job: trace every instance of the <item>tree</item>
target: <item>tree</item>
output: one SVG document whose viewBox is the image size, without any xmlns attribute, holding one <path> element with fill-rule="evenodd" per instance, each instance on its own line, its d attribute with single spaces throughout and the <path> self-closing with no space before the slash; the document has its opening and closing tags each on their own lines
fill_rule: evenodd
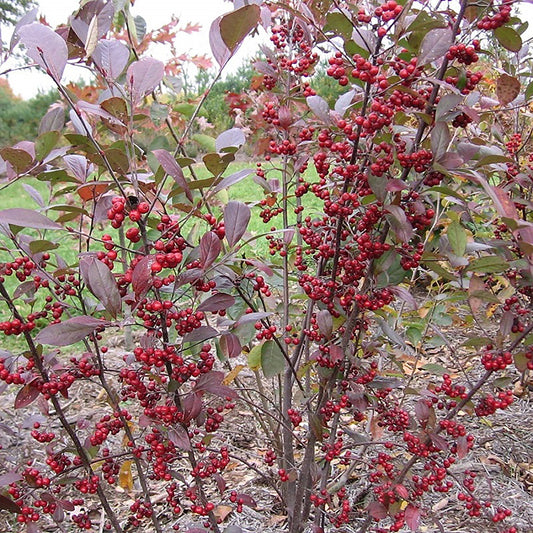
<svg viewBox="0 0 533 533">
<path fill-rule="evenodd" d="M 278 2 L 240 2 L 211 25 L 210 40 L 219 71 L 212 79 L 200 79 L 203 96 L 178 109 L 176 83 L 161 60 L 141 54 L 149 46 L 119 3 L 89 2 L 59 32 L 35 22 L 18 30 L 27 54 L 52 78 L 70 115 L 66 125 L 62 108 L 53 108 L 42 119 L 37 137 L 0 150 L 5 190 L 22 184 L 37 208 L 21 204 L 0 209 L 0 296 L 7 316 L 1 322 L 0 393 L 12 394 L 12 408 L 29 411 L 21 428 L 32 440 L 32 456 L 13 460 L 14 448 L 0 448 L 0 465 L 11 465 L 1 476 L 0 508 L 13 515 L 3 529 L 26 523 L 28 531 L 68 521 L 83 529 L 163 531 L 185 527 L 192 533 L 243 532 L 232 516 L 258 503 L 238 480 L 240 471 L 260 477 L 291 533 L 353 530 L 380 533 L 423 529 L 443 531 L 449 502 L 462 508 L 456 530 L 510 533 L 530 527 L 531 519 L 512 512 L 508 496 L 482 462 L 474 470 L 476 436 L 496 412 L 511 408 L 526 391 L 533 366 L 533 159 L 531 155 L 531 61 L 521 20 L 513 15 L 513 3 L 421 3 L 282 0 Z M 229 59 L 259 24 L 268 28 L 272 45 L 255 64 L 243 123 L 216 134 L 198 133 L 202 108 Z M 61 79 L 68 61 L 84 62 L 97 81 L 90 91 L 70 92 Z M 66 402 L 89 399 L 96 389 L 106 398 L 86 418 Z M 108 344 L 113 332 L 134 329 L 135 345 L 113 353 Z M 238 152 L 251 142 L 259 146 L 257 158 L 235 169 Z M 311 84 L 322 60 L 326 75 L 339 85 L 337 98 L 328 84 Z M 186 149 L 191 140 L 204 149 L 193 157 Z M 113 22 L 121 15 L 126 31 L 116 34 Z M 36 183 L 45 182 L 50 197 L 43 198 Z M 25 348 L 8 345 L 14 336 Z M 241 445 L 256 434 L 253 446 Z"/>
<path fill-rule="evenodd" d="M 0 0 L 0 23 L 7 24 L 14 24 L 23 13 L 28 10 L 35 5 L 35 0 Z"/>
</svg>

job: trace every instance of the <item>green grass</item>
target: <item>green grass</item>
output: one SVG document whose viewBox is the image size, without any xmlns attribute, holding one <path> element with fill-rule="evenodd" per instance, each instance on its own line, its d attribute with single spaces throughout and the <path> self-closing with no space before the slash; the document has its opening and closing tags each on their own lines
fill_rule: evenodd
<svg viewBox="0 0 533 533">
<path fill-rule="evenodd" d="M 224 178 L 244 169 L 252 169 L 251 173 L 241 181 L 218 193 L 212 200 L 213 213 L 221 217 L 224 205 L 230 200 L 238 200 L 251 205 L 252 214 L 247 230 L 251 237 L 258 237 L 248 245 L 239 250 L 239 256 L 244 255 L 248 257 L 262 258 L 267 262 L 270 257 L 267 241 L 264 234 L 268 234 L 271 227 L 282 228 L 282 215 L 275 216 L 266 225 L 258 214 L 264 208 L 258 204 L 266 196 L 261 186 L 254 181 L 255 162 L 232 162 L 224 173 Z M 40 193 L 45 206 L 69 203 L 79 204 L 79 198 L 74 191 L 71 197 L 62 193 L 54 198 L 47 183 L 28 177 L 19 180 L 0 190 L 0 196 L 2 209 L 15 208 L 38 209 L 54 220 L 60 215 L 60 211 L 48 210 L 39 206 L 31 197 L 25 187 L 30 186 Z M 57 243 L 59 248 L 50 251 L 53 259 L 50 264 L 57 266 L 61 264 L 54 259 L 56 253 L 68 265 L 76 266 L 79 247 L 79 240 L 66 232 L 48 231 L 40 235 L 38 231 L 25 228 L 22 233 L 41 239 L 48 239 Z M 44 294 L 41 290 L 34 303 L 25 302 L 20 298 L 16 301 L 24 315 L 32 311 L 32 306 L 36 310 L 42 309 Z M 8 250 L 13 247 L 5 236 L 0 235 L 0 262 L 10 261 L 12 257 Z M 16 337 L 5 337 L 4 348 L 15 351 L 24 350 L 23 340 Z M 311 215 L 320 213 L 320 203 L 311 193 L 303 197 Z M 110 233 L 118 243 L 118 232 L 106 224 L 99 224 L 94 230 L 94 236 L 98 238 L 104 233 Z M 206 179 L 212 176 L 203 164 L 197 164 L 194 169 L 197 179 Z M 6 287 L 11 295 L 20 283 L 14 275 L 6 279 Z M 6 305 L 0 305 L 0 321 L 13 318 Z M 276 179 L 281 181 L 281 173 L 275 169 L 267 172 L 266 180 Z M 207 228 L 207 224 L 201 222 L 196 218 L 192 217 L 188 228 L 183 233 L 191 229 L 194 224 L 199 225 L 200 229 Z M 295 204 L 293 197 L 288 200 L 293 205 L 289 209 L 289 224 L 294 224 L 295 218 L 293 210 Z M 306 173 L 306 178 L 311 182 L 317 181 L 316 171 L 310 168 Z M 91 249 L 100 250 L 102 245 L 92 244 Z M 77 221 L 73 220 L 69 225 L 78 229 Z M 281 202 L 281 193 L 276 198 Z M 56 186 L 56 190 L 61 190 L 62 186 Z"/>
</svg>

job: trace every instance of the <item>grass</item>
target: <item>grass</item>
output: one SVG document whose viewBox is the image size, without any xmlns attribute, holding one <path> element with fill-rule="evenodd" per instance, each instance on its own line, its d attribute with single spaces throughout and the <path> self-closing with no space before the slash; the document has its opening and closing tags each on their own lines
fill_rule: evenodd
<svg viewBox="0 0 533 533">
<path fill-rule="evenodd" d="M 258 204 L 266 196 L 261 186 L 254 181 L 255 163 L 235 162 L 229 165 L 223 176 L 228 176 L 245 169 L 252 169 L 251 173 L 241 181 L 218 193 L 213 199 L 213 207 L 215 214 L 221 215 L 224 205 L 231 200 L 237 200 L 250 204 L 252 213 L 247 232 L 257 238 L 239 251 L 239 255 L 244 254 L 248 257 L 269 258 L 268 242 L 263 235 L 269 232 L 271 227 L 282 228 L 282 215 L 278 215 L 265 224 L 258 214 L 264 208 Z M 40 209 L 52 219 L 57 219 L 60 211 L 47 210 L 39 205 L 32 197 L 40 194 L 44 207 L 56 203 L 67 203 L 68 196 L 62 194 L 57 198 L 51 197 L 51 192 L 48 184 L 33 178 L 23 178 L 11 184 L 0 191 L 2 209 L 15 208 Z M 35 230 L 23 229 L 23 233 L 41 239 L 51 239 L 59 245 L 57 250 L 50 250 L 51 255 L 57 254 L 68 265 L 75 265 L 77 261 L 79 241 L 65 232 L 49 231 L 41 235 Z M 38 293 L 36 302 L 18 300 L 22 314 L 29 314 L 34 306 L 36 310 L 42 309 L 44 294 Z M 21 337 L 5 337 L 4 348 L 13 351 L 23 350 L 24 346 Z M 99 224 L 93 234 L 98 238 L 109 232 L 118 243 L 118 231 L 105 224 Z M 0 236 L 0 262 L 6 262 L 12 259 L 9 251 L 10 243 Z M 319 212 L 319 202 L 312 194 L 303 197 L 311 212 Z M 197 179 L 207 179 L 211 175 L 204 165 L 198 164 L 194 169 Z M 6 278 L 6 287 L 12 295 L 19 283 L 15 276 Z M 272 169 L 266 176 L 267 180 L 281 180 L 280 170 Z M 0 309 L 0 321 L 13 318 L 4 304 Z M 307 180 L 317 181 L 315 169 L 309 169 L 306 173 Z M 293 210 L 289 207 L 289 223 L 293 224 L 296 219 Z M 199 220 L 192 217 L 189 231 Z M 78 203 L 80 199 L 76 196 L 73 203 Z M 200 226 L 207 228 L 207 224 L 200 222 Z M 76 228 L 76 221 L 72 221 L 71 225 Z M 281 193 L 277 199 L 281 202 Z M 3 240 L 6 246 L 1 246 Z"/>
</svg>

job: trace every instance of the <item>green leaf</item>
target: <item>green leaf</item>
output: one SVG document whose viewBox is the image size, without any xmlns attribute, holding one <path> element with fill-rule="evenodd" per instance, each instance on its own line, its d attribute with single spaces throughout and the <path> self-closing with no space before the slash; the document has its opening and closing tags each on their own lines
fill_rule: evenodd
<svg viewBox="0 0 533 533">
<path fill-rule="evenodd" d="M 467 236 L 465 231 L 461 224 L 454 220 L 448 227 L 447 232 L 448 239 L 452 248 L 453 252 L 458 256 L 463 256 L 466 250 L 467 240 Z"/>
<path fill-rule="evenodd" d="M 265 377 L 272 377 L 281 373 L 285 368 L 285 359 L 280 347 L 275 341 L 270 340 L 264 343 L 261 348 L 261 366 Z"/>
<path fill-rule="evenodd" d="M 462 343 L 461 346 L 470 347 L 477 347 L 486 346 L 486 345 L 491 343 L 491 339 L 487 337 L 477 336 L 470 338 Z"/>
<path fill-rule="evenodd" d="M 501 45 L 508 50 L 515 52 L 519 52 L 522 47 L 522 40 L 520 36 L 513 28 L 506 26 L 502 26 L 495 29 L 493 33 L 496 38 Z"/>
<path fill-rule="evenodd" d="M 261 366 L 261 357 L 262 345 L 257 345 L 252 348 L 248 354 L 247 362 L 251 370 L 258 370 Z"/>
<path fill-rule="evenodd" d="M 423 366 L 422 369 L 432 374 L 441 376 L 448 373 L 450 371 L 441 365 L 432 363 L 428 363 Z"/>
<path fill-rule="evenodd" d="M 486 256 L 472 261 L 466 269 L 466 271 L 472 271 L 486 273 L 495 273 L 502 272 L 508 269 L 509 267 L 508 263 L 505 260 L 498 256 Z"/>
<path fill-rule="evenodd" d="M 326 18 L 327 22 L 326 26 L 324 28 L 324 32 L 329 30 L 340 36 L 344 37 L 344 39 L 348 39 L 351 37 L 353 30 L 352 22 L 348 19 L 346 15 L 338 11 L 327 14 Z"/>
<path fill-rule="evenodd" d="M 58 131 L 50 131 L 40 135 L 36 140 L 35 146 L 36 156 L 36 161 L 42 161 L 51 151 L 56 145 L 61 135 Z"/>
<path fill-rule="evenodd" d="M 525 101 L 526 103 L 530 101 L 533 96 L 533 82 L 530 82 L 527 87 L 524 94 Z"/>
<path fill-rule="evenodd" d="M 45 240 L 35 240 L 30 242 L 29 246 L 30 250 L 33 254 L 50 250 L 57 249 L 60 244 Z"/>
<path fill-rule="evenodd" d="M 201 148 L 209 152 L 216 152 L 215 144 L 215 140 L 214 138 L 204 134 L 194 134 L 191 138 L 199 144 Z"/>
</svg>

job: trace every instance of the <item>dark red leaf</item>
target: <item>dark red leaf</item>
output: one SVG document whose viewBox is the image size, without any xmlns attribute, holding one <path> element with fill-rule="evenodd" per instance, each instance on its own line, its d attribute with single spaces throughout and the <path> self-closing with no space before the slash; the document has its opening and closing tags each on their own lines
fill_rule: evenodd
<svg viewBox="0 0 533 533">
<path fill-rule="evenodd" d="M 187 430 L 179 424 L 175 424 L 168 432 L 168 437 L 170 441 L 174 444 L 180 449 L 187 451 L 191 450 L 191 444 Z"/>
<path fill-rule="evenodd" d="M 243 504 L 251 508 L 256 508 L 257 504 L 254 498 L 251 496 L 247 494 L 243 493 L 238 493 L 237 495 L 237 499 L 242 501 Z"/>
<path fill-rule="evenodd" d="M 381 502 L 374 501 L 369 504 L 367 509 L 370 516 L 376 520 L 381 520 L 387 517 L 388 513 L 386 508 Z"/>
<path fill-rule="evenodd" d="M 220 338 L 219 342 L 220 348 L 222 352 L 226 358 L 231 358 L 239 356 L 242 350 L 242 347 L 239 338 L 235 335 L 231 333 L 223 333 Z"/>
<path fill-rule="evenodd" d="M 183 338 L 183 342 L 201 342 L 214 337 L 218 336 L 218 331 L 210 326 L 201 326 L 191 332 L 186 334 Z"/>
<path fill-rule="evenodd" d="M 83 315 L 69 319 L 63 322 L 49 325 L 39 332 L 35 338 L 38 343 L 56 346 L 66 346 L 81 341 L 88 335 L 93 332 L 96 328 L 108 325 L 110 324 L 90 316 Z"/>
<path fill-rule="evenodd" d="M 459 436 L 457 440 L 457 454 L 459 459 L 463 459 L 467 455 L 469 450 L 468 446 L 468 442 L 466 436 Z"/>
<path fill-rule="evenodd" d="M 208 298 L 204 301 L 198 306 L 197 311 L 203 311 L 216 312 L 231 307 L 235 302 L 235 298 L 229 294 L 221 293 L 217 293 Z"/>
<path fill-rule="evenodd" d="M 14 483 L 23 479 L 21 475 L 16 472 L 12 471 L 11 471 L 1 475 L 0 476 L 0 487 L 8 486 L 12 483 Z"/>
<path fill-rule="evenodd" d="M 204 271 L 210 267 L 221 252 L 221 243 L 219 238 L 214 232 L 210 231 L 203 235 L 200 242 L 200 258 L 203 264 Z"/>
<path fill-rule="evenodd" d="M 122 304 L 122 299 L 114 276 L 108 267 L 94 256 L 83 256 L 80 260 L 80 270 L 89 289 L 98 299 L 109 313 L 115 318 L 121 312 Z"/>
<path fill-rule="evenodd" d="M 184 415 L 184 421 L 187 422 L 194 419 L 201 413 L 203 404 L 202 403 L 201 395 L 194 392 L 188 394 L 182 401 L 182 411 Z"/>
<path fill-rule="evenodd" d="M 8 511 L 12 513 L 20 514 L 22 512 L 21 509 L 12 499 L 0 494 L 0 509 Z"/>
<path fill-rule="evenodd" d="M 193 198 L 189 187 L 186 181 L 182 170 L 180 166 L 176 161 L 173 155 L 163 149 L 157 149 L 152 151 L 165 172 L 173 178 L 178 186 L 182 188 L 188 199 L 192 202 Z"/>
<path fill-rule="evenodd" d="M 63 229 L 61 225 L 51 220 L 45 216 L 33 210 L 22 208 L 11 208 L 0 211 L 0 223 L 8 224 L 37 229 Z"/>
<path fill-rule="evenodd" d="M 395 490 L 398 495 L 399 496 L 403 499 L 407 499 L 409 497 L 409 493 L 407 489 L 404 485 L 400 484 L 399 484 L 395 486 Z"/>
<path fill-rule="evenodd" d="M 145 294 L 150 288 L 152 286 L 153 278 L 151 267 L 155 260 L 155 255 L 147 255 L 140 260 L 135 267 L 132 274 L 132 285 L 135 295 L 138 299 Z"/>
<path fill-rule="evenodd" d="M 449 446 L 448 447 L 448 442 L 441 436 L 436 433 L 430 433 L 429 436 L 434 446 L 440 450 L 443 451 L 447 450 Z"/>
<path fill-rule="evenodd" d="M 316 317 L 317 323 L 320 333 L 326 337 L 326 339 L 330 339 L 332 334 L 333 328 L 333 322 L 332 317 L 329 311 L 324 309 L 318 312 Z"/>
<path fill-rule="evenodd" d="M 247 228 L 251 215 L 250 208 L 244 203 L 237 201 L 230 201 L 226 206 L 224 210 L 224 217 L 225 235 L 230 247 L 233 247 L 240 239 L 244 234 Z"/>
<path fill-rule="evenodd" d="M 261 9 L 256 5 L 246 5 L 232 12 L 217 18 L 212 24 L 209 33 L 209 38 L 211 50 L 219 66 L 223 67 L 238 48 L 248 33 L 256 26 L 260 19 Z"/>
<path fill-rule="evenodd" d="M 17 409 L 23 408 L 29 405 L 36 400 L 40 393 L 34 382 L 34 381 L 28 383 L 18 391 L 14 404 L 14 408 Z"/>
<path fill-rule="evenodd" d="M 201 375 L 196 382 L 195 387 L 195 391 L 204 391 L 223 398 L 237 398 L 238 396 L 235 390 L 222 383 L 224 376 L 224 372 L 215 371 L 211 371 Z"/>
<path fill-rule="evenodd" d="M 223 132 L 216 138 L 215 145 L 217 152 L 222 152 L 226 148 L 234 147 L 239 148 L 244 144 L 246 139 L 243 130 L 240 128 L 232 128 Z"/>
<path fill-rule="evenodd" d="M 408 526 L 412 531 L 416 531 L 418 529 L 420 521 L 421 513 L 420 509 L 412 504 L 409 504 L 405 510 L 405 519 Z"/>
</svg>

